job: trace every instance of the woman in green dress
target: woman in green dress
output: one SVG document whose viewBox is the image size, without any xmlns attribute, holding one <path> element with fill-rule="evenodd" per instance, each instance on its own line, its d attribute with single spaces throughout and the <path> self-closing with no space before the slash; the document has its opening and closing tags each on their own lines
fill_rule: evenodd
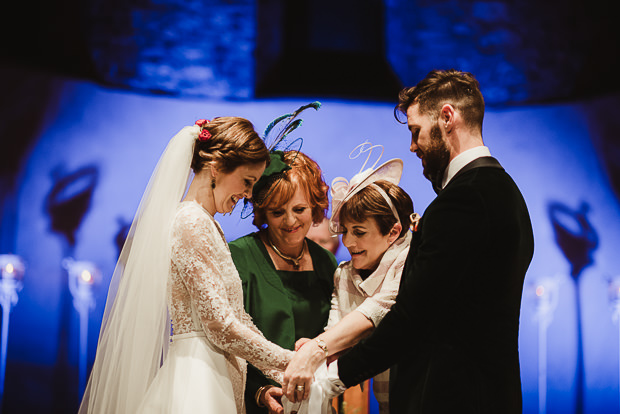
<svg viewBox="0 0 620 414">
<path fill-rule="evenodd" d="M 331 295 L 333 290 L 333 275 L 337 265 L 334 255 L 306 237 L 311 226 L 322 223 L 328 204 L 327 186 L 318 165 L 304 153 L 295 151 L 272 151 L 270 165 L 254 188 L 253 196 L 254 218 L 253 223 L 259 230 L 229 243 L 231 254 L 243 284 L 245 310 L 251 315 L 256 326 L 262 331 L 266 338 L 285 348 L 293 350 L 296 340 L 300 338 L 313 338 L 322 332 L 329 316 Z M 245 395 L 247 413 L 278 413 L 282 408 L 280 400 L 282 392 L 278 384 L 265 377 L 258 369 L 249 365 Z"/>
</svg>

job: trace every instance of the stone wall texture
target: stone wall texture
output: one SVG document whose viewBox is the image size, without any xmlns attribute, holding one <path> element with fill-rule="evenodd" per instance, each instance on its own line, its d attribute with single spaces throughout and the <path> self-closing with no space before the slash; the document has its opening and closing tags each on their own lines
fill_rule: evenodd
<svg viewBox="0 0 620 414">
<path fill-rule="evenodd" d="M 520 1 L 386 0 L 386 34 L 387 58 L 404 85 L 413 85 L 433 68 L 454 68 L 474 73 L 481 84 L 486 101 L 493 104 L 539 102 L 569 98 L 577 93 L 586 95 L 609 87 L 601 78 L 612 71 L 601 60 L 610 58 L 608 46 L 617 50 L 618 41 L 608 38 L 606 34 L 610 32 L 610 20 L 605 18 L 605 8 L 600 8 L 597 0 L 588 3 L 524 0 Z M 599 46 L 602 40 L 607 44 L 605 53 Z"/>
<path fill-rule="evenodd" d="M 108 83 L 151 92 L 204 96 L 216 98 L 249 98 L 253 97 L 254 73 L 254 56 L 256 33 L 255 0 L 210 1 L 186 0 L 155 0 L 129 1 L 115 0 L 92 3 L 91 14 L 91 46 L 92 58 L 100 76 Z"/>
<path fill-rule="evenodd" d="M 612 17 L 602 0 L 586 2 L 551 0 L 467 1 L 461 0 L 383 0 L 384 21 L 382 31 L 374 27 L 352 27 L 378 39 L 353 44 L 357 50 L 367 44 L 384 44 L 383 59 L 404 86 L 411 86 L 434 68 L 456 68 L 474 73 L 480 82 L 488 104 L 538 103 L 598 94 L 619 89 L 607 80 L 618 61 L 618 41 L 612 26 Z M 314 45 L 337 44 L 325 26 L 326 22 L 342 21 L 342 31 L 357 21 L 370 21 L 363 14 L 376 12 L 376 0 L 361 0 L 356 7 L 328 7 L 325 2 L 273 0 L 109 0 L 89 0 L 89 14 L 86 18 L 91 56 L 99 78 L 108 84 L 157 93 L 192 95 L 219 98 L 245 99 L 257 97 L 257 79 L 268 78 L 277 61 L 311 38 Z M 284 82 L 307 86 L 321 78 L 321 90 L 330 90 L 329 79 L 334 78 L 332 90 L 339 91 L 343 80 L 334 75 L 346 53 L 320 55 L 329 50 L 311 50 L 321 56 L 315 71 L 301 76 L 283 79 L 281 74 L 272 73 L 273 85 Z M 364 72 L 363 64 L 348 70 L 354 75 Z M 297 10 L 285 16 L 282 10 Z M 294 86 L 286 89 L 287 94 L 296 90 Z M 272 96 L 268 89 L 258 93 Z M 307 93 L 308 88 L 299 87 L 300 92 Z M 374 8 L 364 2 L 375 1 Z"/>
<path fill-rule="evenodd" d="M 598 19 L 603 9 L 596 9 L 596 3 L 570 3 L 523 1 L 475 1 L 437 0 L 433 1 L 387 0 L 387 50 L 388 60 L 405 85 L 413 85 L 432 68 L 456 68 L 474 73 L 482 85 L 484 95 L 488 103 L 511 103 L 538 102 L 568 98 L 578 91 L 588 94 L 588 70 L 601 75 L 607 69 L 592 65 L 593 61 L 602 58 L 596 45 L 606 27 L 606 21 Z"/>
</svg>

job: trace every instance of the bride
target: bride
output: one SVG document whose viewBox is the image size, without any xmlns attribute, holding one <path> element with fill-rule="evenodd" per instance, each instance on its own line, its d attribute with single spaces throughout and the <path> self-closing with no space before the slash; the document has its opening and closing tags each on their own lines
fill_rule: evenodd
<svg viewBox="0 0 620 414">
<path fill-rule="evenodd" d="M 211 120 L 200 120 L 193 126 L 184 128 L 170 141 L 153 174 L 139 207 L 111 282 L 95 361 L 79 413 L 245 413 L 244 392 L 247 360 L 278 382 L 293 353 L 266 340 L 243 309 L 242 286 L 220 226 L 214 219 L 214 214 L 231 212 L 238 201 L 251 195 L 253 185 L 261 176 L 269 160 L 268 149 L 249 121 L 236 117 L 222 117 Z M 190 180 L 190 166 L 195 176 Z"/>
</svg>

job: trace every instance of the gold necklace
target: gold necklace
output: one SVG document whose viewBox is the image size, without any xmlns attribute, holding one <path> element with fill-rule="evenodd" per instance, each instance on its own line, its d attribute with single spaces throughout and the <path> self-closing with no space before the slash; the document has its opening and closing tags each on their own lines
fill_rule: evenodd
<svg viewBox="0 0 620 414">
<path fill-rule="evenodd" d="M 284 254 L 279 251 L 268 235 L 267 234 L 267 239 L 270 245 L 276 254 L 283 259 L 287 261 L 292 262 L 295 270 L 299 270 L 300 266 L 300 261 L 303 257 L 305 253 L 307 241 L 304 238 L 304 244 L 301 252 L 298 257 L 295 258 Z"/>
</svg>

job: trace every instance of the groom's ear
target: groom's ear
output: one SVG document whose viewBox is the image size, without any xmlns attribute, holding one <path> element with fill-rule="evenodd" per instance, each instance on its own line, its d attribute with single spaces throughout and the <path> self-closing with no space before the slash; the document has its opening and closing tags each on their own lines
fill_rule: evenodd
<svg viewBox="0 0 620 414">
<path fill-rule="evenodd" d="M 456 117 L 456 111 L 454 107 L 450 104 L 444 104 L 440 111 L 440 115 L 438 120 L 439 125 L 442 126 L 446 133 L 450 133 L 452 131 Z"/>
</svg>

